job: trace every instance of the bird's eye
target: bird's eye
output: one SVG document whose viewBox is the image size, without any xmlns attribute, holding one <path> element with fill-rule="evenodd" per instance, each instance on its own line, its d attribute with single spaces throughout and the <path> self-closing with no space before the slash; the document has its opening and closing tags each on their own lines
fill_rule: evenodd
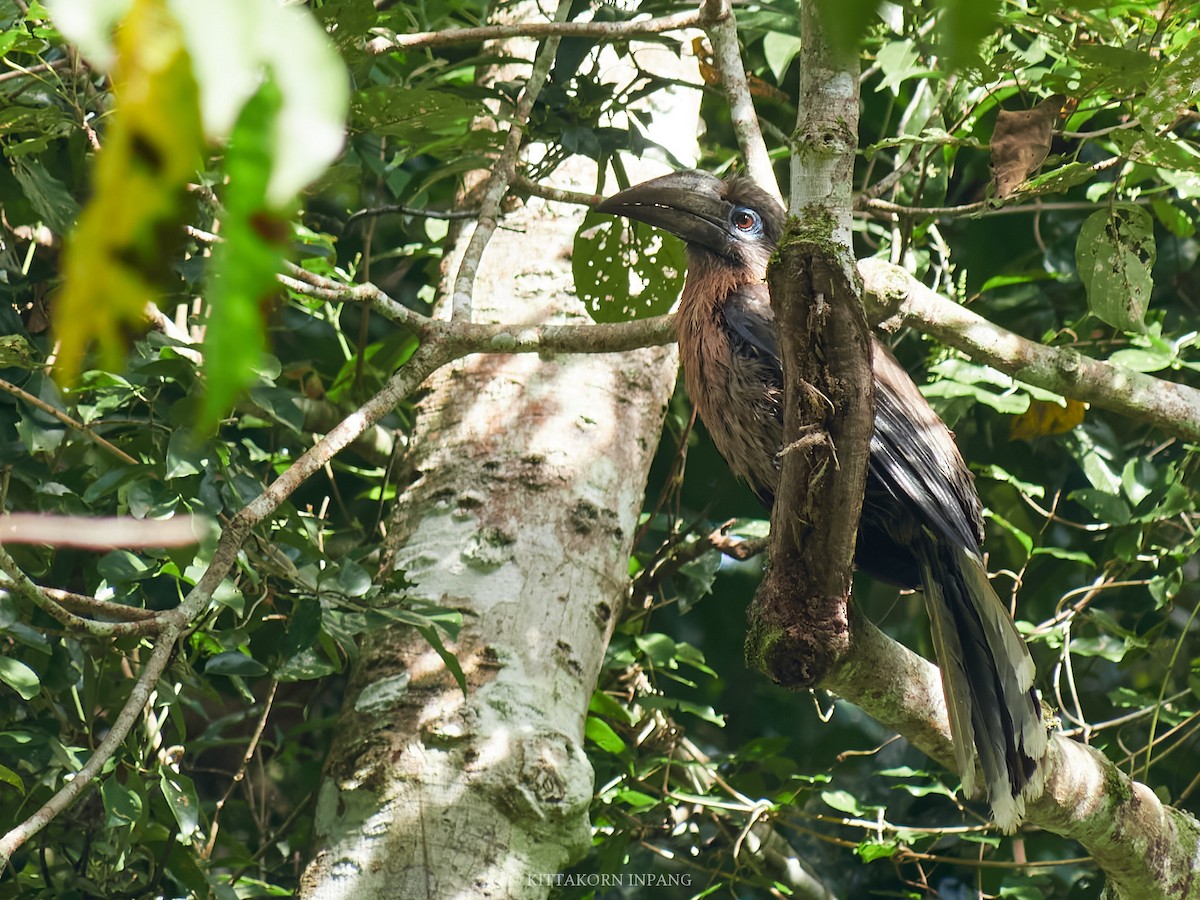
<svg viewBox="0 0 1200 900">
<path fill-rule="evenodd" d="M 734 210 L 732 217 L 732 223 L 739 231 L 746 232 L 752 232 L 756 230 L 760 227 L 760 217 L 753 211 L 746 208 L 739 208 Z"/>
</svg>

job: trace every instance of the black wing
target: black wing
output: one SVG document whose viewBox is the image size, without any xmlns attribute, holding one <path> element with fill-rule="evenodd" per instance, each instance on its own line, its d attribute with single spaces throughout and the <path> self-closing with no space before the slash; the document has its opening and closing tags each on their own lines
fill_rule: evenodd
<svg viewBox="0 0 1200 900">
<path fill-rule="evenodd" d="M 950 433 L 890 351 L 873 338 L 876 408 L 857 557 L 858 568 L 884 580 L 911 588 L 921 585 L 921 574 L 912 549 L 924 528 L 955 547 L 964 547 L 977 554 L 982 538 L 981 508 L 971 476 Z M 775 322 L 766 285 L 745 285 L 730 294 L 722 310 L 732 353 L 758 369 L 757 377 L 767 379 L 782 397 L 782 375 Z M 766 506 L 772 502 L 769 489 L 753 485 Z M 782 409 L 774 409 L 775 420 L 782 422 Z"/>
</svg>

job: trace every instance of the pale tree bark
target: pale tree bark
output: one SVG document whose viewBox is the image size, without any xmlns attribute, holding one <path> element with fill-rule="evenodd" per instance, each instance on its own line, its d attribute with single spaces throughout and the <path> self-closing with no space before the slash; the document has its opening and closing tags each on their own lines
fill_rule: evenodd
<svg viewBox="0 0 1200 900">
<path fill-rule="evenodd" d="M 627 562 L 648 471 L 674 375 L 674 352 L 659 347 L 620 356 L 475 356 L 442 370 L 428 382 L 408 460 L 415 479 L 398 504 L 389 539 L 411 596 L 462 610 L 465 625 L 453 650 L 468 679 L 466 696 L 419 634 L 397 628 L 371 635 L 363 647 L 319 801 L 316 827 L 332 837 L 309 871 L 311 897 L 527 897 L 545 893 L 551 877 L 588 848 L 592 772 L 583 751 L 583 716 L 625 591 Z M 475 301 L 537 321 L 560 315 L 574 304 L 562 259 L 577 221 L 542 208 L 507 220 L 522 231 L 502 231 L 493 242 L 476 286 Z"/>
<path fill-rule="evenodd" d="M 648 471 L 677 369 L 673 345 L 614 355 L 539 357 L 531 354 L 471 356 L 443 369 L 428 380 L 406 462 L 412 481 L 397 503 L 387 542 L 408 596 L 461 610 L 464 628 L 451 648 L 467 678 L 465 694 L 423 637 L 400 627 L 368 636 L 354 671 L 315 817 L 321 846 L 305 873 L 302 897 L 533 898 L 546 895 L 557 873 L 588 850 L 593 774 L 582 745 L 587 705 L 628 586 L 627 567 Z M 569 251 L 583 212 L 534 199 L 493 234 L 473 280 L 469 308 L 474 322 L 580 322 L 583 310 L 573 295 Z M 660 99 L 664 136 L 676 153 L 694 159 L 699 92 Z M 561 188 L 596 188 L 594 163 Z M 466 283 L 452 276 L 469 235 L 454 250 L 448 280 L 459 298 Z"/>
</svg>

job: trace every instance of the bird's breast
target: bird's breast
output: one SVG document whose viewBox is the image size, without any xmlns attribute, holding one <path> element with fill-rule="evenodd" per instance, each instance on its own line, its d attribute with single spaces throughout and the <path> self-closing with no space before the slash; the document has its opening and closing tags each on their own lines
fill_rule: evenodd
<svg viewBox="0 0 1200 900">
<path fill-rule="evenodd" d="M 716 447 L 734 474 L 748 482 L 751 488 L 768 504 L 774 494 L 778 479 L 778 453 L 782 443 L 782 387 L 777 361 L 754 352 L 734 337 L 726 326 L 721 304 L 690 305 L 684 302 L 680 307 L 678 341 L 688 392 Z"/>
</svg>

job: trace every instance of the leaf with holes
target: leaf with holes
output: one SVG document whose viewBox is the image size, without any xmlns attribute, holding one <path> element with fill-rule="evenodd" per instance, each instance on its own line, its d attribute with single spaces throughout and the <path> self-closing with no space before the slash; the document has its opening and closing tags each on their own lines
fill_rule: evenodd
<svg viewBox="0 0 1200 900">
<path fill-rule="evenodd" d="M 604 323 L 619 322 L 667 313 L 681 290 L 686 266 L 683 245 L 677 238 L 642 224 L 589 213 L 575 237 L 572 267 L 576 291 L 594 321 Z"/>
<path fill-rule="evenodd" d="M 1132 331 L 1144 331 L 1144 319 L 1153 286 L 1152 270 L 1156 257 L 1152 218 L 1146 210 L 1132 204 L 1116 204 L 1112 208 L 1096 212 L 1083 223 L 1076 246 L 1076 260 L 1079 273 L 1087 294 L 1089 308 L 1093 315 L 1115 328 Z"/>
</svg>

